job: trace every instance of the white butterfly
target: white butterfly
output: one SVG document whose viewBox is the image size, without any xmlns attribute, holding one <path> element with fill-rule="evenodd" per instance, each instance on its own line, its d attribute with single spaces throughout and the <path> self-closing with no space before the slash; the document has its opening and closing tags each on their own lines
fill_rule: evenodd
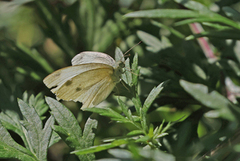
<svg viewBox="0 0 240 161">
<path fill-rule="evenodd" d="M 82 52 L 75 56 L 72 60 L 72 66 L 66 67 L 58 70 L 52 73 L 46 77 L 43 81 L 48 88 L 50 88 L 53 93 L 56 94 L 57 99 L 60 99 L 68 101 L 72 100 L 74 101 L 78 101 L 83 103 L 82 108 L 83 110 L 89 107 L 93 107 L 97 105 L 107 98 L 114 88 L 117 83 L 121 81 L 121 74 L 123 73 L 124 63 L 124 59 L 123 55 L 116 51 L 115 59 L 119 59 L 116 61 L 110 56 L 104 53 L 98 52 L 86 51 L 88 52 Z"/>
</svg>

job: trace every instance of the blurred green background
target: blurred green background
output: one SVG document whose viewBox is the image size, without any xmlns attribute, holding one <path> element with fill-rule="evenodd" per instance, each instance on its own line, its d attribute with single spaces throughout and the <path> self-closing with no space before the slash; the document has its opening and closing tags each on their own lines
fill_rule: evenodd
<svg viewBox="0 0 240 161">
<path fill-rule="evenodd" d="M 143 42 L 130 51 L 130 60 L 137 52 L 139 56 L 139 65 L 141 69 L 139 79 L 140 98 L 144 101 L 152 88 L 164 81 L 168 80 L 163 91 L 150 109 L 148 115 L 148 121 L 158 126 L 162 121 L 176 121 L 185 118 L 175 124 L 169 135 L 162 140 L 163 145 L 160 149 L 176 156 L 183 155 L 187 158 L 195 156 L 210 156 L 210 159 L 225 160 L 239 160 L 239 139 L 234 139 L 238 133 L 240 116 L 238 99 L 240 95 L 240 45 L 239 41 L 240 25 L 240 3 L 236 0 L 198 0 L 194 1 L 204 8 L 194 9 L 188 6 L 189 1 L 171 0 L 43 0 L 0 0 L 0 108 L 2 112 L 9 110 L 17 110 L 16 98 L 23 98 L 23 93 L 27 90 L 28 96 L 39 93 L 56 98 L 42 82 L 47 75 L 58 69 L 71 65 L 71 59 L 77 54 L 83 51 L 98 51 L 114 56 L 115 47 L 119 47 L 124 53 L 140 41 Z M 103 138 L 123 136 L 134 127 L 123 124 L 117 124 L 105 117 L 97 116 L 99 123 L 96 135 L 95 144 L 99 144 Z M 163 16 L 151 13 L 131 15 L 125 15 L 135 11 L 149 11 L 153 9 L 176 9 L 196 11 L 206 17 L 192 17 L 186 14 L 182 17 L 176 13 Z M 65 157 L 69 159 L 74 156 L 68 154 L 69 149 L 63 142 L 59 142 L 49 149 L 49 160 L 60 160 Z M 91 113 L 80 111 L 81 103 L 63 102 L 76 116 L 82 127 Z M 115 96 L 111 96 L 106 100 L 106 105 L 112 107 L 118 106 Z M 111 156 L 108 151 L 96 153 L 97 159 Z M 215 19 L 211 19 L 212 12 L 225 17 L 222 22 Z M 218 153 L 218 145 L 223 145 L 223 150 Z M 226 141 L 230 141 L 233 146 L 225 146 Z M 127 102 L 130 107 L 131 102 Z M 212 150 L 214 154 L 210 155 Z M 205 39 L 200 38 L 202 35 Z"/>
</svg>

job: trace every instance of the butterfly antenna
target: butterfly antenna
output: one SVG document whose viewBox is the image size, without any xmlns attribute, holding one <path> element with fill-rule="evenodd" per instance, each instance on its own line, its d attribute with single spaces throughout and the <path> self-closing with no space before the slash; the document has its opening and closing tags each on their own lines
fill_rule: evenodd
<svg viewBox="0 0 240 161">
<path fill-rule="evenodd" d="M 130 56 L 130 53 L 129 55 L 125 55 L 129 52 L 135 47 L 141 43 L 143 42 L 141 41 L 140 41 L 132 47 L 124 53 L 124 56 Z"/>
</svg>

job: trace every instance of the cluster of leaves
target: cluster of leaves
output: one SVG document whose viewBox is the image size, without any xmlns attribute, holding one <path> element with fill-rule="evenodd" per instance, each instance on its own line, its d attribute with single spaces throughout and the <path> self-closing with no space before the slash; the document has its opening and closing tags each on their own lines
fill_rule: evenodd
<svg viewBox="0 0 240 161">
<path fill-rule="evenodd" d="M 144 0 L 139 3 L 132 0 L 126 2 L 119 0 L 119 4 L 101 0 L 65 0 L 59 1 L 35 0 L 17 0 L 9 2 L 0 1 L 0 13 L 4 13 L 0 18 L 0 88 L 0 127 L 0 158 L 16 158 L 22 160 L 47 160 L 47 150 L 59 140 L 63 140 L 69 148 L 71 160 L 92 160 L 106 157 L 118 160 L 165 160 L 169 161 L 178 160 L 238 160 L 240 148 L 239 133 L 240 110 L 239 99 L 240 83 L 239 79 L 240 67 L 239 39 L 240 25 L 239 21 L 240 13 L 229 6 L 234 6 L 234 1 L 228 2 L 223 0 L 216 3 L 206 0 L 202 4 L 195 1 L 185 0 L 165 1 Z M 70 63 L 70 59 L 79 51 L 87 50 L 104 51 L 112 51 L 114 46 L 119 46 L 124 50 L 129 46 L 133 46 L 137 37 L 142 40 L 142 44 L 136 48 L 139 52 L 125 61 L 126 70 L 122 76 L 123 82 L 117 86 L 116 91 L 120 96 L 111 100 L 109 106 L 114 108 L 92 108 L 85 112 L 79 112 L 82 118 L 74 116 L 72 112 L 62 104 L 48 96 L 44 101 L 42 94 L 29 97 L 27 93 L 21 94 L 25 89 L 38 93 L 43 90 L 42 79 L 56 69 Z M 116 49 L 115 54 L 116 61 L 120 60 L 123 56 L 120 49 Z M 214 11 L 210 9 L 212 5 L 218 6 L 220 11 Z M 18 23 L 19 17 L 31 17 Z M 113 137 L 100 143 L 99 139 L 107 137 Z M 115 132 L 119 128 L 124 130 L 124 134 Z M 105 121 L 103 117 L 108 118 L 113 122 Z M 90 111 L 95 114 L 88 117 Z M 125 13 L 135 10 L 140 10 L 135 12 Z M 22 86 L 15 86 L 20 82 Z M 160 9 L 169 7 L 173 9 Z M 116 9 L 110 11 L 110 7 Z M 104 153 L 107 149 L 109 154 Z M 104 124 L 109 125 L 107 129 Z M 51 46 L 46 46 L 50 42 Z"/>
</svg>

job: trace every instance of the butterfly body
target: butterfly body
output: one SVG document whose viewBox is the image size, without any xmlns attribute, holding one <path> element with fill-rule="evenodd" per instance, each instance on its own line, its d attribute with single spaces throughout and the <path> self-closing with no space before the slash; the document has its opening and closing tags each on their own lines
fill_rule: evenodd
<svg viewBox="0 0 240 161">
<path fill-rule="evenodd" d="M 98 52 L 82 52 L 74 57 L 72 60 L 72 66 L 63 68 L 56 71 L 46 77 L 43 81 L 48 88 L 50 88 L 53 93 L 56 94 L 57 99 L 60 99 L 68 101 L 72 100 L 73 101 L 78 101 L 83 103 L 82 109 L 93 107 L 101 102 L 108 97 L 108 96 L 114 88 L 117 83 L 120 82 L 123 71 L 124 66 L 124 62 L 116 62 L 113 58 L 106 54 Z"/>
</svg>

